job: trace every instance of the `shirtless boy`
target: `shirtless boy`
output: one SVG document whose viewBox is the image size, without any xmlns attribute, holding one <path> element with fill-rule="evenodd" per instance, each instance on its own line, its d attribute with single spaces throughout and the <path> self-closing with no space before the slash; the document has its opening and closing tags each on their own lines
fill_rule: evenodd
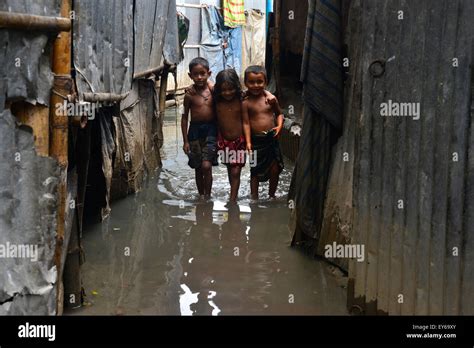
<svg viewBox="0 0 474 348">
<path fill-rule="evenodd" d="M 193 95 L 186 93 L 184 100 L 184 113 L 181 120 L 181 126 L 184 144 L 183 149 L 189 158 L 189 166 L 195 170 L 195 177 L 198 190 L 200 196 L 206 199 L 210 198 L 212 186 L 212 166 L 217 164 L 217 158 L 216 143 L 217 131 L 216 120 L 213 105 L 212 93 L 208 85 L 208 79 L 211 74 L 208 61 L 199 57 L 192 60 L 189 65 L 189 76 L 194 82 L 193 86 L 196 93 Z M 189 112 L 191 112 L 191 120 L 188 131 L 188 120 Z"/>
<path fill-rule="evenodd" d="M 249 120 L 251 132 L 251 143 L 246 145 L 253 150 L 256 160 L 256 165 L 251 168 L 251 195 L 254 200 L 258 199 L 258 190 L 260 182 L 269 181 L 269 194 L 270 198 L 275 198 L 275 194 L 278 184 L 279 176 L 284 166 L 278 140 L 283 124 L 283 115 L 280 107 L 278 101 L 270 104 L 266 102 L 266 93 L 265 89 L 267 82 L 267 75 L 264 67 L 260 66 L 249 66 L 245 72 L 244 83 L 248 89 L 247 94 L 248 98 L 244 100 L 242 105 L 243 119 L 248 118 Z"/>
</svg>

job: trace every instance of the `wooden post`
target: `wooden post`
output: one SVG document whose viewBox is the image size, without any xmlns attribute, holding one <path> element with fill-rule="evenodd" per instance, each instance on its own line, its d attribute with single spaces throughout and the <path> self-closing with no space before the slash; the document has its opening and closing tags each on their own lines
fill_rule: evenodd
<svg viewBox="0 0 474 348">
<path fill-rule="evenodd" d="M 160 118 L 162 118 L 164 114 L 166 107 L 166 101 L 167 83 L 169 70 L 169 66 L 165 66 L 162 72 L 160 80 L 159 100 L 159 104 Z"/>
<path fill-rule="evenodd" d="M 36 153 L 40 156 L 49 156 L 49 108 L 41 105 L 33 105 L 23 101 L 12 103 L 11 108 L 12 113 L 16 116 L 21 123 L 31 127 L 33 131 Z"/>
<path fill-rule="evenodd" d="M 71 36 L 70 32 L 60 32 L 55 40 L 53 50 L 53 68 L 54 78 L 53 91 L 51 96 L 50 119 L 51 124 L 50 155 L 56 159 L 60 167 L 60 178 L 58 186 L 57 232 L 56 241 L 55 262 L 57 269 L 58 278 L 57 282 L 57 315 L 62 314 L 63 304 L 61 269 L 61 260 L 65 231 L 65 219 L 67 192 L 68 141 L 68 119 L 67 115 L 63 115 L 55 106 L 64 102 L 64 97 L 72 93 L 72 82 L 70 74 L 71 68 Z M 71 0 L 61 0 L 61 17 L 68 17 L 71 10 Z"/>
</svg>

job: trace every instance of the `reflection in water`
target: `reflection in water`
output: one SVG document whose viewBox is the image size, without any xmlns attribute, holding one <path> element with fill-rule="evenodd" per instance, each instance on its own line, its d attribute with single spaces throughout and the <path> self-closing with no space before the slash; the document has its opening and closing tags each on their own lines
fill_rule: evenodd
<svg viewBox="0 0 474 348">
<path fill-rule="evenodd" d="M 291 165 L 287 163 L 281 178 L 276 200 L 266 200 L 267 186 L 261 185 L 261 201 L 250 202 L 249 171 L 247 166 L 243 171 L 238 205 L 227 205 L 229 188 L 225 166 L 213 167 L 214 184 L 212 202 L 200 201 L 196 194 L 193 171 L 187 165 L 187 159 L 181 149 L 181 138 L 177 137 L 176 122 L 172 111 L 164 122 L 163 168 L 155 177 L 150 177 L 143 191 L 114 203 L 110 218 L 102 223 L 89 227 L 84 234 L 86 261 L 83 267 L 88 306 L 69 313 L 76 314 L 105 314 L 220 315 L 243 314 L 345 314 L 345 291 L 338 286 L 323 264 L 289 247 L 291 234 L 287 226 L 289 214 L 285 198 L 291 179 Z"/>
</svg>

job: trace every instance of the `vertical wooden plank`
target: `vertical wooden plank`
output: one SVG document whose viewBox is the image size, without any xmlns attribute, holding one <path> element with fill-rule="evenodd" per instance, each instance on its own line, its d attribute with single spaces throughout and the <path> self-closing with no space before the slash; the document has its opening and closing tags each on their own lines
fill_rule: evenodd
<svg viewBox="0 0 474 348">
<path fill-rule="evenodd" d="M 377 313 L 389 314 L 389 308 L 390 283 L 392 278 L 392 273 L 390 260 L 391 254 L 391 236 L 393 233 L 393 217 L 396 200 L 394 196 L 394 169 L 395 163 L 394 152 L 396 123 L 397 125 L 401 118 L 382 116 L 380 110 L 380 104 L 375 104 L 374 116 L 381 119 L 383 130 L 383 142 L 381 147 L 375 150 L 382 153 L 382 164 L 381 171 L 377 176 L 381 178 L 382 185 L 381 190 L 380 214 L 381 218 L 379 222 L 380 229 L 379 236 L 378 262 L 377 277 Z M 400 1 L 396 0 L 387 1 L 387 6 L 385 10 L 387 16 L 386 20 L 387 28 L 384 39 L 385 45 L 383 56 L 385 62 L 385 71 L 383 77 L 385 81 L 384 95 L 381 101 L 382 103 L 390 100 L 399 101 L 399 85 L 400 31 L 405 27 L 398 18 L 398 12 L 401 8 Z"/>
<path fill-rule="evenodd" d="M 466 187 L 464 199 L 464 203 L 463 236 L 464 244 L 461 249 L 462 261 L 462 267 L 461 271 L 462 275 L 462 286 L 460 310 L 462 315 L 474 315 L 474 222 L 474 68 L 472 64 L 474 57 L 474 49 L 471 35 L 468 48 L 470 53 L 469 62 L 470 62 L 469 73 L 471 80 L 470 119 L 467 162 L 466 175 Z M 470 11 L 466 11 L 466 15 L 473 14 L 472 3 L 466 5 L 467 1 L 463 3 L 470 8 Z M 472 34 L 472 17 L 471 15 L 470 25 Z"/>
<path fill-rule="evenodd" d="M 378 274 L 381 233 L 382 229 L 381 223 L 382 219 L 381 213 L 382 195 L 382 166 L 384 154 L 382 150 L 384 138 L 385 137 L 382 118 L 380 115 L 380 106 L 383 101 L 385 96 L 386 76 L 376 77 L 371 74 L 370 78 L 372 83 L 371 90 L 366 92 L 371 94 L 372 100 L 370 112 L 369 116 L 372 121 L 372 126 L 370 132 L 370 136 L 371 148 L 369 153 L 370 159 L 369 190 L 369 205 L 370 225 L 368 231 L 368 242 L 366 246 L 367 254 L 366 299 L 366 314 L 377 314 L 377 296 Z M 378 1 L 376 7 L 375 21 L 374 42 L 372 49 L 373 60 L 384 60 L 384 54 L 388 22 L 388 1 Z"/>
<path fill-rule="evenodd" d="M 362 69 L 363 65 L 362 56 L 362 42 L 363 36 L 361 31 L 362 23 L 362 8 L 360 0 L 356 0 L 350 2 L 349 15 L 349 28 L 346 32 L 347 37 L 346 41 L 350 46 L 349 52 L 350 70 L 349 72 L 350 76 L 347 84 L 350 88 L 345 91 L 350 96 L 345 103 L 345 111 L 352 114 L 346 135 L 346 144 L 352 151 L 348 152 L 352 158 L 352 166 L 351 170 L 352 182 L 352 213 L 351 211 L 352 227 L 348 236 L 354 243 L 357 239 L 358 233 L 356 230 L 355 212 L 358 182 L 357 183 L 356 162 L 357 153 L 355 142 L 359 134 L 358 127 L 359 114 L 362 109 L 362 102 L 361 89 L 356 82 L 362 80 Z M 352 259 L 348 263 L 348 283 L 347 304 L 350 311 L 356 305 L 354 295 L 354 283 L 357 276 L 356 260 Z M 348 122 L 345 116 L 344 122 Z"/>
<path fill-rule="evenodd" d="M 468 149 L 468 133 L 470 116 L 469 103 L 470 89 L 474 92 L 474 87 L 466 76 L 472 76 L 468 65 L 472 60 L 471 52 L 472 46 L 471 36 L 474 31 L 471 18 L 474 14 L 474 5 L 472 1 L 455 1 L 459 7 L 458 17 L 457 34 L 455 42 L 455 50 L 447 62 L 453 71 L 454 88 L 452 113 L 454 117 L 450 139 L 448 158 L 450 170 L 449 177 L 446 246 L 445 255 L 446 253 L 444 304 L 443 314 L 450 315 L 458 315 L 461 311 L 460 305 L 461 285 L 461 261 L 465 255 L 462 251 L 462 235 L 469 230 L 463 227 L 463 213 L 465 209 L 464 201 L 467 196 L 467 183 L 468 177 L 466 173 Z M 457 67 L 453 66 L 453 58 L 457 58 L 459 62 Z M 470 279 L 464 279 L 465 283 L 472 282 L 473 276 L 471 272 Z M 455 152 L 459 158 L 457 162 L 453 156 Z M 474 310 L 470 314 L 474 314 Z"/>
<path fill-rule="evenodd" d="M 354 237 L 351 243 L 358 244 L 364 244 L 366 251 L 366 258 L 365 262 L 356 262 L 355 267 L 356 276 L 354 279 L 354 304 L 365 310 L 365 282 L 367 271 L 367 240 L 369 233 L 369 211 L 368 207 L 369 197 L 370 155 L 371 148 L 370 137 L 371 121 L 371 78 L 369 74 L 369 67 L 373 58 L 371 48 L 373 46 L 376 10 L 376 1 L 370 0 L 368 1 L 361 1 L 361 7 L 362 27 L 361 31 L 362 41 L 362 83 L 358 86 L 361 90 L 362 102 L 362 111 L 359 118 L 358 125 L 359 132 L 356 137 L 356 142 L 354 180 Z"/>
<path fill-rule="evenodd" d="M 396 294 L 398 303 L 399 298 L 404 300 L 400 305 L 402 315 L 413 315 L 415 311 L 416 285 L 416 242 L 418 230 L 418 222 L 419 208 L 417 202 L 420 194 L 418 180 L 420 152 L 419 146 L 421 129 L 421 120 L 416 121 L 411 119 L 405 119 L 406 129 L 406 142 L 400 146 L 404 148 L 406 156 L 403 166 L 406 166 L 405 177 L 403 178 L 406 192 L 405 199 L 401 198 L 404 204 L 404 208 L 397 210 L 404 215 L 405 224 L 403 228 L 402 271 L 402 288 L 400 293 Z M 412 54 L 408 56 L 408 76 L 412 76 L 413 68 L 418 73 L 423 65 L 423 61 L 426 50 L 424 45 L 426 33 L 425 28 L 428 14 L 429 4 L 427 1 L 415 1 L 410 3 L 410 10 L 414 15 L 409 19 L 414 21 L 412 30 L 414 34 L 411 46 Z M 423 80 L 421 77 L 417 78 L 410 78 L 411 87 L 408 91 L 413 100 L 421 101 L 421 97 L 423 92 Z"/>
<path fill-rule="evenodd" d="M 432 205 L 434 197 L 433 193 L 434 177 L 434 153 L 433 149 L 435 144 L 434 131 L 437 112 L 437 83 L 439 76 L 437 69 L 439 64 L 441 45 L 441 37 L 444 2 L 430 2 L 428 14 L 426 20 L 427 28 L 426 28 L 425 51 L 422 69 L 423 75 L 423 94 L 421 102 L 421 113 L 420 120 L 421 124 L 420 157 L 420 165 L 418 175 L 419 194 L 418 237 L 416 247 L 416 292 L 415 313 L 421 315 L 429 315 L 429 284 L 431 231 L 433 215 Z"/>
<path fill-rule="evenodd" d="M 393 149 L 394 167 L 394 190 L 392 200 L 393 208 L 393 224 L 390 237 L 390 283 L 388 311 L 390 315 L 400 315 L 403 304 L 399 302 L 399 295 L 403 293 L 402 276 L 403 278 L 403 255 L 404 235 L 406 220 L 406 209 L 398 209 L 398 201 L 402 199 L 405 204 L 407 203 L 405 187 L 406 187 L 408 162 L 407 159 L 408 153 L 406 144 L 409 140 L 406 131 L 408 122 L 405 116 L 397 119 L 394 131 L 395 135 L 395 145 Z M 415 49 L 413 46 L 414 37 L 420 34 L 415 32 L 417 15 L 419 14 L 414 1 L 402 1 L 396 15 L 400 10 L 407 15 L 398 27 L 400 34 L 400 45 L 397 53 L 395 56 L 398 74 L 397 89 L 397 100 L 402 101 L 408 101 L 417 97 L 413 92 L 415 79 L 411 78 L 413 73 L 411 64 L 418 54 L 419 46 Z"/>
<path fill-rule="evenodd" d="M 441 47 L 438 68 L 436 99 L 438 104 L 436 118 L 433 125 L 435 141 L 433 145 L 434 149 L 433 202 L 433 214 L 431 224 L 430 269 L 429 292 L 429 314 L 436 315 L 443 315 L 443 304 L 446 231 L 447 205 L 449 158 L 449 139 L 446 135 L 451 133 L 452 124 L 456 116 L 452 112 L 452 99 L 454 83 L 452 66 L 450 57 L 453 57 L 456 31 L 458 7 L 456 1 L 444 1 L 442 22 L 438 24 L 442 30 L 440 39 Z"/>
</svg>

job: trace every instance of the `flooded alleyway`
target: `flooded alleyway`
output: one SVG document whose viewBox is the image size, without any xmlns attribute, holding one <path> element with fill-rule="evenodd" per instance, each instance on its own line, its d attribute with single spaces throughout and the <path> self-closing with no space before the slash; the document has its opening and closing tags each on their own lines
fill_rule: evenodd
<svg viewBox="0 0 474 348">
<path fill-rule="evenodd" d="M 187 159 L 182 150 L 181 136 L 175 109 L 168 109 L 163 127 L 165 143 L 162 149 L 163 168 L 150 178 L 142 191 L 112 204 L 111 216 L 101 224 L 89 225 L 84 232 L 83 245 L 87 259 L 82 269 L 86 294 L 86 306 L 77 310 L 71 310 L 66 314 L 91 315 L 282 315 L 288 314 L 321 315 L 346 315 L 346 291 L 328 269 L 328 264 L 316 260 L 289 246 L 291 234 L 288 228 L 289 212 L 286 202 L 286 195 L 290 184 L 292 165 L 288 162 L 281 176 L 276 200 L 267 200 L 268 184 L 261 186 L 261 201 L 250 202 L 249 167 L 243 169 L 238 208 L 228 210 L 225 206 L 229 193 L 226 169 L 222 166 L 212 168 L 214 179 L 212 201 L 203 203 L 197 199 L 193 171 L 187 165 Z"/>
</svg>

